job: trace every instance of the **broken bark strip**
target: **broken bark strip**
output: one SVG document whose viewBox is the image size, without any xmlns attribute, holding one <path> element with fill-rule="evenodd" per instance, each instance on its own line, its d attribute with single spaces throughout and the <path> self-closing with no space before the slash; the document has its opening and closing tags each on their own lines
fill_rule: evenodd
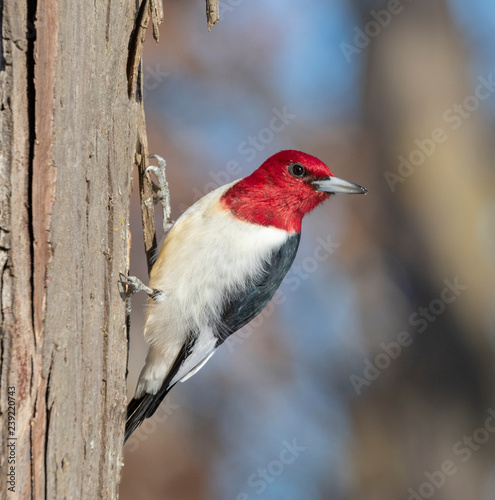
<svg viewBox="0 0 495 500">
<path fill-rule="evenodd" d="M 163 20 L 163 5 L 161 0 L 143 0 L 139 8 L 129 42 L 129 47 L 127 65 L 128 93 L 130 100 L 138 96 L 139 118 L 135 161 L 138 167 L 140 200 L 145 250 L 149 275 L 152 265 L 152 259 L 157 247 L 157 241 L 154 217 L 152 184 L 145 172 L 148 165 L 148 145 L 145 121 L 144 103 L 141 98 L 143 81 L 141 77 L 141 88 L 137 89 L 138 77 L 142 70 L 142 50 L 150 17 L 153 25 L 153 36 L 158 44 L 159 38 L 158 26 Z M 130 296 L 127 294 L 126 308 L 130 314 Z M 127 314 L 126 320 L 128 333 L 130 322 L 129 315 Z"/>
<path fill-rule="evenodd" d="M 128 52 L 127 70 L 128 88 L 128 92 L 129 98 L 134 97 L 137 81 L 139 68 L 141 60 L 141 55 L 147 28 L 151 12 L 149 0 L 143 0 L 140 6 L 136 19 L 135 25 L 130 38 Z"/>
<path fill-rule="evenodd" d="M 163 5 L 161 0 L 143 0 L 139 8 L 135 21 L 135 25 L 130 38 L 128 52 L 127 72 L 128 82 L 128 93 L 130 98 L 134 96 L 135 89 L 137 84 L 143 46 L 150 17 L 152 21 L 154 39 L 159 43 L 159 26 L 163 21 Z"/>
<path fill-rule="evenodd" d="M 156 228 L 154 218 L 154 205 L 152 185 L 148 175 L 145 173 L 148 165 L 148 156 L 149 152 L 144 120 L 144 108 L 140 115 L 140 124 L 138 134 L 138 141 L 136 155 L 136 162 L 138 166 L 139 184 L 144 242 L 148 268 L 148 275 L 151 270 L 153 257 L 157 247 L 157 243 Z"/>
<path fill-rule="evenodd" d="M 157 44 L 159 41 L 159 25 L 163 22 L 164 18 L 163 4 L 162 0 L 151 0 L 151 14 L 153 30 L 153 35 Z"/>
<path fill-rule="evenodd" d="M 206 12 L 208 28 L 208 31 L 211 31 L 211 28 L 219 22 L 219 0 L 206 0 Z"/>
</svg>

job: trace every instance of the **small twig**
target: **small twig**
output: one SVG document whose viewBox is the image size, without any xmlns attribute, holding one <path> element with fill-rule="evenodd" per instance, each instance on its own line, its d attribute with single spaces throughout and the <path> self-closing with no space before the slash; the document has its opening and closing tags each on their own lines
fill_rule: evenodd
<svg viewBox="0 0 495 500">
<path fill-rule="evenodd" d="M 211 28 L 219 22 L 219 0 L 206 0 L 206 12 L 208 27 L 208 31 L 211 31 Z"/>
<path fill-rule="evenodd" d="M 163 4 L 161 0 L 151 0 L 151 16 L 153 28 L 153 35 L 157 44 L 159 41 L 159 25 L 163 22 L 164 18 Z"/>
</svg>

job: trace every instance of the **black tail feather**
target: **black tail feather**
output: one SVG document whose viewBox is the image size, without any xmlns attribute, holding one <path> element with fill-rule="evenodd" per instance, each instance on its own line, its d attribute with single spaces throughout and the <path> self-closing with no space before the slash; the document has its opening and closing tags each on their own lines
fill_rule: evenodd
<svg viewBox="0 0 495 500">
<path fill-rule="evenodd" d="M 131 435 L 142 422 L 153 415 L 166 395 L 173 386 L 168 387 L 168 384 L 164 384 L 160 390 L 156 395 L 146 394 L 142 398 L 138 399 L 133 398 L 128 405 L 127 412 L 127 416 L 125 430 L 125 435 L 124 444 Z"/>
<path fill-rule="evenodd" d="M 170 384 L 184 361 L 190 354 L 196 341 L 197 336 L 192 337 L 190 336 L 187 342 L 183 345 L 174 362 L 162 386 L 157 394 L 153 395 L 146 393 L 142 398 L 138 399 L 133 398 L 128 405 L 126 423 L 124 444 L 131 435 L 142 422 L 153 415 L 162 401 L 175 384 Z"/>
</svg>

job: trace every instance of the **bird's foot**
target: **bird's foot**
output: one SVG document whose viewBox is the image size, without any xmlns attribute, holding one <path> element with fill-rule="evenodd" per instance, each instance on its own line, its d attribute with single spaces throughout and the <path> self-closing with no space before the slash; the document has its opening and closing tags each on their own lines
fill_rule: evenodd
<svg viewBox="0 0 495 500">
<path fill-rule="evenodd" d="M 119 282 L 127 287 L 127 292 L 131 294 L 136 293 L 140 291 L 145 291 L 150 297 L 153 292 L 153 290 L 142 283 L 137 277 L 131 276 L 127 276 L 122 273 L 118 273 L 120 278 Z"/>
<path fill-rule="evenodd" d="M 153 289 L 145 285 L 137 277 L 131 276 L 127 276 L 122 273 L 118 273 L 120 278 L 119 282 L 127 287 L 126 291 L 127 295 L 132 295 L 136 293 L 141 291 L 145 291 L 147 295 L 151 298 L 156 302 L 162 301 L 166 297 L 163 291 L 157 289 Z"/>
<path fill-rule="evenodd" d="M 161 203 L 163 210 L 163 226 L 164 234 L 166 234 L 172 225 L 170 218 L 171 213 L 170 202 L 170 194 L 168 184 L 166 177 L 166 161 L 160 156 L 156 154 L 152 154 L 147 157 L 150 158 L 154 158 L 158 161 L 158 166 L 149 166 L 146 170 L 146 174 L 150 171 L 154 173 L 158 180 L 158 186 L 152 182 L 154 193 L 154 203 Z"/>
</svg>

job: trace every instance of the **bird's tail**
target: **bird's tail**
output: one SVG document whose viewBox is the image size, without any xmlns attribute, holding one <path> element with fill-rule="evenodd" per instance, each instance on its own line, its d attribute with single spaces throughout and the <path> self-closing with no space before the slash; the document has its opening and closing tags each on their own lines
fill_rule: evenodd
<svg viewBox="0 0 495 500">
<path fill-rule="evenodd" d="M 147 418 L 151 417 L 155 412 L 166 395 L 174 385 L 164 384 L 158 393 L 154 395 L 146 394 L 140 399 L 133 398 L 128 405 L 127 410 L 127 416 L 125 430 L 125 436 L 124 443 L 125 443 L 138 426 Z"/>
<path fill-rule="evenodd" d="M 127 416 L 125 430 L 125 443 L 138 426 L 147 418 L 151 417 L 155 412 L 162 401 L 175 384 L 177 382 L 172 382 L 184 361 L 191 353 L 197 336 L 189 336 L 188 340 L 181 348 L 166 378 L 157 394 L 153 395 L 147 393 L 140 399 L 133 398 L 130 402 L 127 409 Z"/>
</svg>

